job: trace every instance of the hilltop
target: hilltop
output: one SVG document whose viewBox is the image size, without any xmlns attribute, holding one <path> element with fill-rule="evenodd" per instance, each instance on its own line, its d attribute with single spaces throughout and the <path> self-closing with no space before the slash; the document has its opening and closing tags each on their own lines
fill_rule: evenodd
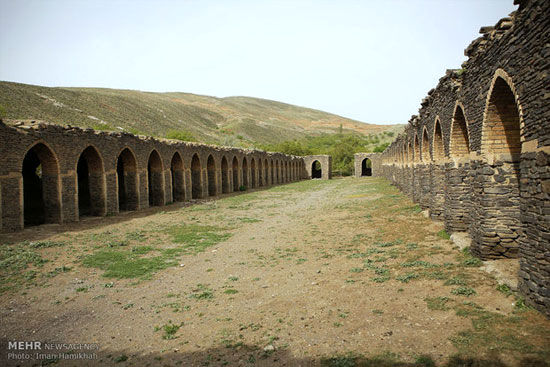
<svg viewBox="0 0 550 367">
<path fill-rule="evenodd" d="M 249 97 L 232 97 L 220 98 L 179 92 L 161 93 L 114 89 L 47 87 L 0 81 L 0 113 L 7 122 L 11 120 L 41 120 L 60 124 L 94 128 L 100 130 L 128 131 L 132 133 L 162 137 L 169 136 L 209 143 L 245 147 L 279 143 L 290 140 L 341 132 L 363 135 L 374 135 L 400 131 L 403 125 L 382 125 L 368 124 L 321 111 L 274 101 Z"/>
</svg>

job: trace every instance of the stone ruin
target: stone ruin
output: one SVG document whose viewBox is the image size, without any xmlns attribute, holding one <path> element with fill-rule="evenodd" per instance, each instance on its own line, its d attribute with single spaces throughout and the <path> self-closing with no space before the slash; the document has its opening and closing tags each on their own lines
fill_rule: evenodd
<svg viewBox="0 0 550 367">
<path fill-rule="evenodd" d="M 520 8 L 493 26 L 479 29 L 482 36 L 472 42 L 464 51 L 467 58 L 460 70 L 448 70 L 433 90 L 422 100 L 418 115 L 412 116 L 404 131 L 380 156 L 380 168 L 375 173 L 390 180 L 424 209 L 428 209 L 432 218 L 442 220 L 448 233 L 468 231 L 472 239 L 471 252 L 481 259 L 520 258 L 519 289 L 528 303 L 550 316 L 550 47 L 550 0 L 515 0 Z"/>
</svg>

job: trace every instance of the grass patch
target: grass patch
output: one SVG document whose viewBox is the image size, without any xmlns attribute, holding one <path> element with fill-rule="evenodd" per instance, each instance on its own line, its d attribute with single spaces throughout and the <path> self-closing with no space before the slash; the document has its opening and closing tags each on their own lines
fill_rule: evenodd
<svg viewBox="0 0 550 367">
<path fill-rule="evenodd" d="M 437 235 L 441 238 L 446 240 L 450 240 L 450 235 L 444 230 L 442 230 L 438 232 Z"/>
<path fill-rule="evenodd" d="M 423 300 L 427 303 L 427 305 L 428 309 L 433 310 L 447 310 L 450 308 L 446 305 L 450 300 L 450 298 L 446 297 L 428 297 Z"/>
<path fill-rule="evenodd" d="M 464 286 L 462 286 L 451 290 L 451 292 L 452 294 L 457 295 L 462 295 L 468 297 L 476 294 L 476 291 L 472 288 Z"/>
<path fill-rule="evenodd" d="M 224 241 L 231 236 L 229 233 L 224 232 L 223 228 L 212 226 L 207 226 L 191 224 L 186 224 L 182 225 L 178 225 L 170 227 L 164 232 L 172 236 L 173 242 L 183 244 L 183 248 L 185 252 L 194 254 L 205 251 L 205 249 L 216 244 Z"/>
</svg>

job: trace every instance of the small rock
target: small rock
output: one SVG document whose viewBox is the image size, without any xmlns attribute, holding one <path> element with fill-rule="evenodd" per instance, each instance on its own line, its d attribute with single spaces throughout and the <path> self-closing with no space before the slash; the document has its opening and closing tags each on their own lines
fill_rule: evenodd
<svg viewBox="0 0 550 367">
<path fill-rule="evenodd" d="M 186 265 L 183 263 L 182 263 L 178 266 L 183 267 Z"/>
<path fill-rule="evenodd" d="M 267 345 L 263 350 L 267 352 L 274 351 L 275 349 L 276 348 L 272 345 Z"/>
</svg>

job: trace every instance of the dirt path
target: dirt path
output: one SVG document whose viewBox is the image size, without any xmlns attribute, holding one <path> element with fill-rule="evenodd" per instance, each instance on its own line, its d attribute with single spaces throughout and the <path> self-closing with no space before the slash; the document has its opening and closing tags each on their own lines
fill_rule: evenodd
<svg viewBox="0 0 550 367">
<path fill-rule="evenodd" d="M 67 233 L 51 228 L 46 236 L 41 228 L 25 231 L 19 240 L 41 238 L 41 242 L 6 245 L 1 260 L 7 265 L 3 275 L 4 293 L 0 303 L 2 357 L 7 358 L 7 340 L 76 343 L 97 343 L 96 360 L 53 360 L 57 365 L 188 366 L 229 366 L 316 365 L 353 366 L 355 362 L 402 366 L 401 362 L 430 366 L 431 361 L 441 364 L 472 358 L 481 364 L 498 361 L 506 365 L 539 365 L 550 358 L 550 322 L 536 312 L 523 306 L 516 296 L 479 269 L 479 261 L 453 247 L 441 225 L 424 218 L 414 204 L 380 179 L 348 179 L 325 181 L 308 181 L 223 198 L 191 206 L 151 209 L 149 216 L 133 215 L 118 221 L 107 219 L 96 226 L 87 223 L 72 226 Z M 41 364 L 36 359 L 23 365 Z M 22 362 L 5 360 L 11 366 Z"/>
</svg>

